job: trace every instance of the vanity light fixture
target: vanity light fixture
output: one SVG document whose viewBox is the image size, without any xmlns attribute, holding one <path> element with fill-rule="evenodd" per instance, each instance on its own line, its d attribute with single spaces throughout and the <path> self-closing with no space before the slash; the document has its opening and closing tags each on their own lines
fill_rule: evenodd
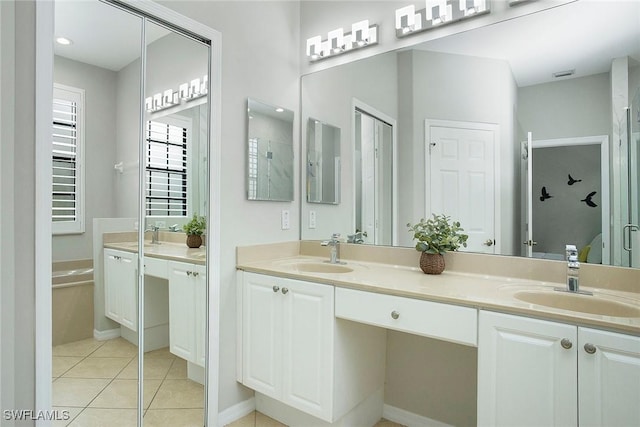
<svg viewBox="0 0 640 427">
<path fill-rule="evenodd" d="M 485 14 L 490 13 L 489 2 L 486 0 L 425 0 L 426 8 L 416 12 L 413 5 L 408 6 L 395 10 L 396 33 L 396 37 L 401 38 L 409 35 L 414 34 L 439 26 Z"/>
<path fill-rule="evenodd" d="M 453 13 L 451 4 L 447 4 L 447 0 L 426 0 L 426 17 L 427 21 L 431 21 L 433 26 L 442 24 L 447 22 L 451 20 Z M 459 4 L 460 3 L 466 2 L 466 0 L 459 0 Z"/>
<path fill-rule="evenodd" d="M 317 36 L 307 39 L 306 50 L 306 54 L 311 62 L 337 55 L 360 48 L 377 44 L 378 42 L 378 29 L 377 25 L 369 25 L 369 20 L 364 20 L 352 24 L 351 32 L 345 33 L 343 28 L 338 28 L 329 32 L 327 40 L 322 41 L 322 36 Z"/>
<path fill-rule="evenodd" d="M 509 0 L 509 6 L 516 6 L 525 3 L 536 1 L 537 0 Z"/>
<path fill-rule="evenodd" d="M 205 75 L 201 78 L 194 79 L 189 82 L 180 84 L 177 91 L 170 89 L 164 91 L 153 95 L 153 96 L 145 98 L 145 108 L 147 112 L 154 112 L 166 109 L 179 104 L 183 102 L 187 102 L 207 95 L 208 91 L 208 75 Z"/>
</svg>

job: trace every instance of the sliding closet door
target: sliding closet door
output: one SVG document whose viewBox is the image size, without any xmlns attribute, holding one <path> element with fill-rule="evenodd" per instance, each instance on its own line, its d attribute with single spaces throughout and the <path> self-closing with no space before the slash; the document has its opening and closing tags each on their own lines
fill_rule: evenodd
<svg viewBox="0 0 640 427">
<path fill-rule="evenodd" d="M 79 261 L 83 264 L 68 264 L 68 271 L 87 271 L 85 275 L 71 285 L 53 289 L 53 406 L 64 408 L 77 425 L 106 424 L 135 427 L 137 420 L 138 371 L 137 366 L 137 307 L 138 265 L 137 254 L 139 207 L 139 162 L 138 150 L 141 128 L 141 63 L 143 21 L 140 16 L 97 0 L 55 1 L 55 38 L 62 38 L 55 42 L 53 123 L 52 134 L 53 224 L 52 251 L 54 261 Z M 106 248 L 116 237 L 115 232 L 123 233 L 117 238 L 132 244 L 127 251 Z"/>
</svg>

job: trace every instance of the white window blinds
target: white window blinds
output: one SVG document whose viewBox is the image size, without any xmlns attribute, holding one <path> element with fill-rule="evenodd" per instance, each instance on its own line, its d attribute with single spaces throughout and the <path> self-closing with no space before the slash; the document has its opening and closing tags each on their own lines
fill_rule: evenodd
<svg viewBox="0 0 640 427">
<path fill-rule="evenodd" d="M 146 198 L 146 216 L 187 216 L 187 150 L 188 128 L 154 121 L 148 121 L 146 132 L 147 149 L 146 174 L 147 181 Z"/>
<path fill-rule="evenodd" d="M 84 233 L 83 202 L 83 124 L 84 94 L 83 90 L 55 84 L 54 88 L 53 105 L 52 149 L 52 229 L 54 234 Z"/>
</svg>

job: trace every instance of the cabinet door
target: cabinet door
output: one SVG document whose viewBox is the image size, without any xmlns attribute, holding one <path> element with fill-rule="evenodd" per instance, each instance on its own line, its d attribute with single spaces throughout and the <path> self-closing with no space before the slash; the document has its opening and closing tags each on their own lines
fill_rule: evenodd
<svg viewBox="0 0 640 427">
<path fill-rule="evenodd" d="M 119 301 L 121 318 L 120 323 L 124 326 L 133 331 L 137 331 L 137 312 L 138 288 L 137 284 L 138 280 L 137 273 L 137 255 L 131 253 L 123 252 L 119 261 L 120 276 L 119 277 Z"/>
<path fill-rule="evenodd" d="M 332 421 L 333 350 L 334 324 L 334 287 L 300 281 L 288 280 L 282 282 L 280 296 L 283 302 L 283 351 L 282 355 L 283 389 L 283 402 L 303 411 L 328 421 Z"/>
<path fill-rule="evenodd" d="M 249 273 L 245 273 L 243 284 L 242 330 L 243 348 L 243 383 L 250 388 L 274 398 L 281 399 L 281 378 L 282 336 L 281 332 L 282 318 L 282 279 Z"/>
<path fill-rule="evenodd" d="M 640 337 L 636 337 L 585 328 L 579 328 L 578 368 L 579 400 L 579 414 L 580 426 L 640 426 Z"/>
<path fill-rule="evenodd" d="M 481 311 L 479 317 L 478 372 L 478 426 L 577 426 L 577 374 L 576 363 L 577 329 L 573 326 L 516 316 Z"/>
<path fill-rule="evenodd" d="M 120 257 L 118 251 L 106 250 L 104 252 L 104 282 L 105 304 L 105 316 L 119 323 L 121 322 L 121 308 L 119 302 L 119 284 L 122 280 L 121 276 Z"/>
<path fill-rule="evenodd" d="M 195 346 L 195 333 L 194 329 L 195 321 L 195 309 L 194 304 L 196 297 L 196 290 L 192 274 L 193 269 L 191 264 L 175 262 L 169 262 L 169 317 L 170 351 L 174 354 L 193 363 L 196 359 Z"/>
</svg>

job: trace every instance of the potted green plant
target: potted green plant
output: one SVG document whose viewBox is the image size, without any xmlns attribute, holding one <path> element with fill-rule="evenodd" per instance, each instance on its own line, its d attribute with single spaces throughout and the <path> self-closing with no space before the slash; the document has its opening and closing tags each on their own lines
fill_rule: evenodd
<svg viewBox="0 0 640 427">
<path fill-rule="evenodd" d="M 188 222 L 183 225 L 183 231 L 187 234 L 187 238 L 186 243 L 189 248 L 199 248 L 202 244 L 202 236 L 206 230 L 206 218 L 203 216 L 199 216 L 196 214 L 194 214 L 192 219 Z"/>
<path fill-rule="evenodd" d="M 439 274 L 444 271 L 445 265 L 443 256 L 446 251 L 455 251 L 462 246 L 467 247 L 467 243 L 468 235 L 464 234 L 459 222 L 453 221 L 447 215 L 438 215 L 434 214 L 431 218 L 425 220 L 424 218 L 414 225 L 407 224 L 409 231 L 413 233 L 413 239 L 417 241 L 415 248 L 422 253 L 420 260 L 420 266 L 424 273 L 429 274 Z"/>
</svg>

